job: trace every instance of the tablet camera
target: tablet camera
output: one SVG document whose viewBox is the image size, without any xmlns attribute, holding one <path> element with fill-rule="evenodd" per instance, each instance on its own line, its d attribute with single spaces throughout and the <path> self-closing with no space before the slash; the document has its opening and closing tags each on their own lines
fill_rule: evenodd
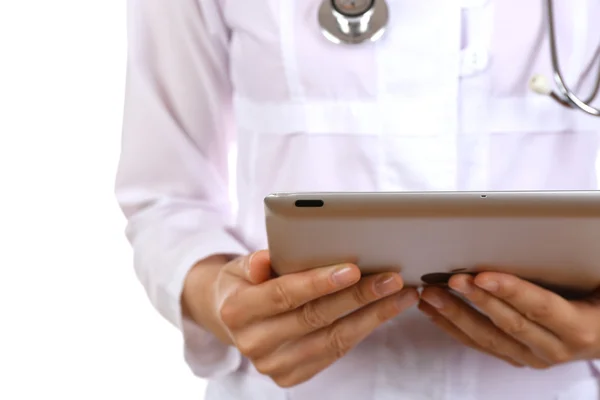
<svg viewBox="0 0 600 400">
<path fill-rule="evenodd" d="M 295 206 L 301 208 L 316 208 L 323 207 L 324 205 L 324 201 L 322 200 L 312 200 L 306 199 L 308 200 L 298 200 L 295 202 Z"/>
</svg>

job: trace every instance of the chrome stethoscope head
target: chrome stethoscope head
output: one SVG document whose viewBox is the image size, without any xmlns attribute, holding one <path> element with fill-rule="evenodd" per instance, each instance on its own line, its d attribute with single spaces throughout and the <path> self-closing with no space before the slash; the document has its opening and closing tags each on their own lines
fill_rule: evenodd
<svg viewBox="0 0 600 400">
<path fill-rule="evenodd" d="M 385 0 L 324 0 L 319 10 L 318 17 L 322 32 L 327 39 L 334 43 L 357 44 L 368 41 L 376 41 L 383 35 L 389 19 L 389 11 Z"/>
</svg>

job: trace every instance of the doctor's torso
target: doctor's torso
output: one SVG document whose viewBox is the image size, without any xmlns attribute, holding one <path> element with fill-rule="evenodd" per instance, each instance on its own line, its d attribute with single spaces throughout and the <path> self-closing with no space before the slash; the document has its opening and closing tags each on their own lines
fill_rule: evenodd
<svg viewBox="0 0 600 400">
<path fill-rule="evenodd" d="M 379 42 L 353 46 L 333 45 L 322 36 L 316 17 L 321 0 L 200 0 L 214 35 L 226 29 L 229 72 L 232 87 L 237 149 L 236 186 L 238 209 L 236 227 L 244 242 L 255 249 L 266 248 L 262 199 L 272 191 L 347 191 L 597 189 L 597 166 L 600 120 L 563 108 L 549 98 L 530 92 L 527 81 L 536 73 L 552 76 L 547 31 L 540 1 L 526 0 L 432 1 L 388 0 L 390 16 L 388 32 Z M 545 371 L 518 370 L 455 344 L 418 314 L 409 312 L 384 326 L 350 354 L 310 382 L 284 392 L 247 365 L 239 372 L 211 383 L 208 397 L 256 399 L 507 399 L 593 399 L 597 395 L 589 364 L 581 362 Z M 555 6 L 559 53 L 565 78 L 585 96 L 592 89 L 596 68 L 587 80 L 581 78 L 600 41 L 600 0 L 557 0 Z"/>
<path fill-rule="evenodd" d="M 264 246 L 264 230 L 259 217 L 264 195 L 273 191 L 342 191 L 564 189 L 591 189 L 597 186 L 596 162 L 600 120 L 565 108 L 545 96 L 530 92 L 527 82 L 536 73 L 552 76 L 546 25 L 542 17 L 542 1 L 389 1 L 390 21 L 386 36 L 376 43 L 343 46 L 331 44 L 321 34 L 316 17 L 320 0 L 291 1 L 261 0 L 250 2 L 231 0 L 221 2 L 223 19 L 231 33 L 228 48 L 238 146 L 237 174 L 242 230 L 257 248 Z M 559 54 L 566 79 L 576 88 L 599 43 L 600 25 L 592 19 L 600 13 L 600 0 L 555 1 Z M 587 96 L 596 75 L 596 68 L 579 91 Z"/>
</svg>

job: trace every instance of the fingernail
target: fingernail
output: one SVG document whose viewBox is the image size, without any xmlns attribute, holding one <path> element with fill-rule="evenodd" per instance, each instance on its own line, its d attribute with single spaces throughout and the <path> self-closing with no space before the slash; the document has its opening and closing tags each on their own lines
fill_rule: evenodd
<svg viewBox="0 0 600 400">
<path fill-rule="evenodd" d="M 399 294 L 396 300 L 396 304 L 399 309 L 405 309 L 411 306 L 416 303 L 418 299 L 414 292 L 410 291 L 412 292 L 407 292 Z"/>
<path fill-rule="evenodd" d="M 497 281 L 493 280 L 485 280 L 482 282 L 477 282 L 476 284 L 483 289 L 490 292 L 494 292 L 498 290 L 499 289 L 499 285 Z"/>
<path fill-rule="evenodd" d="M 442 299 L 438 296 L 433 294 L 428 293 L 426 296 L 422 296 L 422 300 L 437 309 L 440 309 L 444 307 L 444 303 Z"/>
<path fill-rule="evenodd" d="M 374 286 L 375 292 L 380 296 L 385 296 L 393 293 L 398 291 L 402 289 L 402 286 L 397 277 L 393 276 L 384 276 L 375 281 Z"/>
<path fill-rule="evenodd" d="M 331 276 L 334 283 L 338 286 L 345 286 L 349 285 L 353 283 L 357 280 L 354 271 L 352 267 L 344 267 L 337 270 Z"/>
</svg>

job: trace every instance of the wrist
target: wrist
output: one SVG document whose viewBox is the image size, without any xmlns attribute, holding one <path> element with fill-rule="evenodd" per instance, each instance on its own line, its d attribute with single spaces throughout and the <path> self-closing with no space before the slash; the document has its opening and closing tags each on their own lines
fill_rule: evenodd
<svg viewBox="0 0 600 400">
<path fill-rule="evenodd" d="M 226 256 L 214 256 L 199 262 L 191 268 L 185 280 L 181 298 L 181 305 L 183 317 L 188 318 L 195 322 L 200 327 L 209 331 L 226 344 L 231 344 L 228 333 L 221 324 L 219 320 L 214 302 L 215 297 L 214 292 L 219 273 L 221 269 L 229 260 Z"/>
</svg>

